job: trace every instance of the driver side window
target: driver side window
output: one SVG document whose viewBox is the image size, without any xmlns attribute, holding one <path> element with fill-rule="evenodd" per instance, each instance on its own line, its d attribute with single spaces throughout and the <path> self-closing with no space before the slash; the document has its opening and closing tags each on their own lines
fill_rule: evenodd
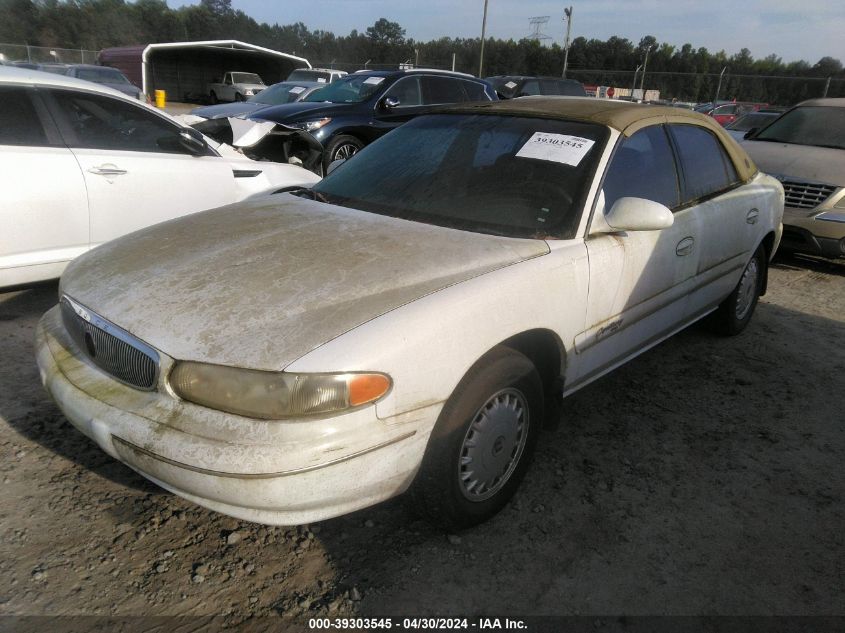
<svg viewBox="0 0 845 633">
<path fill-rule="evenodd" d="M 73 137 L 69 139 L 71 147 L 99 149 L 164 153 L 186 153 L 176 142 L 179 129 L 151 112 L 145 111 L 142 107 L 104 96 L 60 90 L 50 91 Z"/>
<path fill-rule="evenodd" d="M 397 98 L 399 102 L 399 107 L 418 106 L 422 104 L 420 88 L 419 77 L 404 77 L 395 83 L 387 92 L 385 96 Z"/>
<path fill-rule="evenodd" d="M 679 189 L 677 172 L 673 155 L 666 133 L 662 124 L 642 129 L 623 141 L 617 148 L 606 174 L 603 186 L 605 201 L 605 212 L 609 211 L 615 202 L 621 197 L 634 197 L 647 199 L 663 204 L 671 209 L 679 205 Z"/>
</svg>

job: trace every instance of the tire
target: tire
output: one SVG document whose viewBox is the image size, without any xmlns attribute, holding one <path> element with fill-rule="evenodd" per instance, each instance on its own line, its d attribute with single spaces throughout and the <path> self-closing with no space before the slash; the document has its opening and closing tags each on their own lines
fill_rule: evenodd
<svg viewBox="0 0 845 633">
<path fill-rule="evenodd" d="M 338 135 L 330 140 L 330 142 L 326 145 L 323 156 L 323 164 L 324 172 L 333 161 L 343 158 L 348 159 L 364 147 L 364 143 L 354 136 L 346 135 Z"/>
<path fill-rule="evenodd" d="M 411 488 L 410 497 L 413 507 L 430 521 L 449 530 L 461 530 L 485 521 L 501 510 L 515 492 L 526 472 L 535 448 L 543 417 L 543 388 L 537 369 L 526 356 L 509 348 L 500 346 L 490 351 L 468 371 L 446 403 L 431 434 L 421 467 Z"/>
<path fill-rule="evenodd" d="M 737 335 L 745 329 L 751 319 L 761 294 L 766 273 L 767 260 L 765 249 L 761 244 L 748 262 L 736 287 L 728 297 L 722 302 L 714 313 L 711 322 L 712 326 L 718 333 L 729 336 Z"/>
<path fill-rule="evenodd" d="M 242 94 L 238 93 L 236 93 L 235 96 L 235 102 L 240 102 L 244 101 L 244 97 Z"/>
<path fill-rule="evenodd" d="M 212 105 L 215 105 L 219 103 L 219 101 L 215 92 L 211 90 L 210 95 L 210 101 Z"/>
</svg>

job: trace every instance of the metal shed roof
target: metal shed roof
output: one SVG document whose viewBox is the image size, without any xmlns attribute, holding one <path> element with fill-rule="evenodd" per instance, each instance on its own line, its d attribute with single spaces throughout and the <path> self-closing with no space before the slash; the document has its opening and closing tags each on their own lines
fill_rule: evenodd
<svg viewBox="0 0 845 633">
<path fill-rule="evenodd" d="M 307 59 L 260 46 L 236 40 L 206 40 L 202 41 L 191 41 L 160 43 L 103 49 L 100 53 L 100 60 L 104 63 L 123 61 L 140 57 L 141 69 L 140 77 L 142 92 L 149 94 L 147 66 L 150 57 L 155 51 L 181 49 L 226 50 L 262 53 L 268 55 L 291 61 L 301 66 L 311 68 L 311 64 Z"/>
</svg>

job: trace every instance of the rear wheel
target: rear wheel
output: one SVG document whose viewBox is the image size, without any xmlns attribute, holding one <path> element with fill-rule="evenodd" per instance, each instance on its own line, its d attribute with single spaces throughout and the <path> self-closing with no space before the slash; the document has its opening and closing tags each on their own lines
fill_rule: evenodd
<svg viewBox="0 0 845 633">
<path fill-rule="evenodd" d="M 736 335 L 743 331 L 749 323 L 758 302 L 762 289 L 766 271 L 767 262 L 765 248 L 761 245 L 748 262 L 736 287 L 733 291 L 720 305 L 712 317 L 712 324 L 718 332 L 727 335 Z"/>
<path fill-rule="evenodd" d="M 496 347 L 470 369 L 447 402 L 432 433 L 422 465 L 411 491 L 414 506 L 430 520 L 448 529 L 461 529 L 483 522 L 497 513 L 513 495 L 526 472 L 535 447 L 543 413 L 543 392 L 541 380 L 533 363 L 522 354 L 506 347 Z"/>
<path fill-rule="evenodd" d="M 210 100 L 212 105 L 217 104 L 219 101 L 215 92 L 211 90 L 210 95 Z"/>
</svg>

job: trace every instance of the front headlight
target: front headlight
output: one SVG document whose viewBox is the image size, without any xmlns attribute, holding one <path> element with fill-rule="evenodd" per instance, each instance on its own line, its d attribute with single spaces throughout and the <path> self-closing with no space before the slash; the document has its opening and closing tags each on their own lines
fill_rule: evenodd
<svg viewBox="0 0 845 633">
<path fill-rule="evenodd" d="M 245 96 L 253 96 L 254 92 L 250 89 L 246 89 L 244 92 Z"/>
<path fill-rule="evenodd" d="M 336 413 L 376 401 L 390 390 L 391 379 L 383 373 L 300 374 L 255 370 L 192 362 L 178 362 L 169 377 L 170 386 L 180 398 L 204 406 L 248 417 L 267 419 L 278 419 Z"/>
<path fill-rule="evenodd" d="M 331 118 L 325 117 L 320 119 L 301 122 L 295 123 L 290 124 L 290 127 L 301 129 L 310 132 L 320 129 L 331 121 Z"/>
</svg>

